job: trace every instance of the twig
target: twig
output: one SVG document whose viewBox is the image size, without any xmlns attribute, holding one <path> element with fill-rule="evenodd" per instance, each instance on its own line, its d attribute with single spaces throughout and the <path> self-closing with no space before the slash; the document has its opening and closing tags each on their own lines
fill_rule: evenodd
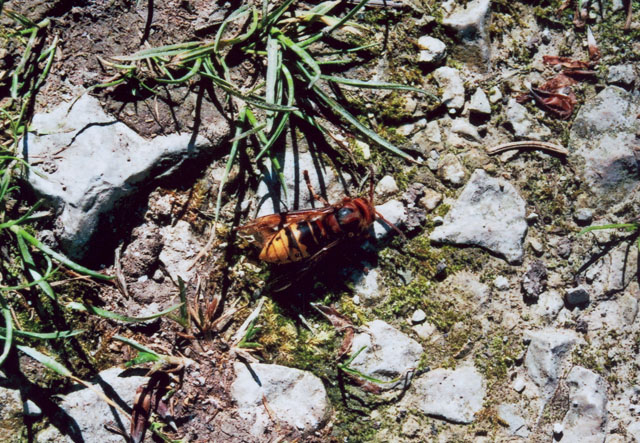
<svg viewBox="0 0 640 443">
<path fill-rule="evenodd" d="M 487 149 L 487 153 L 490 155 L 494 155 L 498 153 L 513 149 L 538 149 L 555 153 L 561 155 L 568 155 L 568 150 L 562 146 L 546 142 L 535 141 L 531 140 L 532 141 L 523 141 L 506 143 Z"/>
<path fill-rule="evenodd" d="M 624 27 L 623 29 L 625 30 L 629 30 L 631 25 L 632 17 L 632 5 L 633 1 L 631 0 L 627 0 L 627 15 Z"/>
</svg>

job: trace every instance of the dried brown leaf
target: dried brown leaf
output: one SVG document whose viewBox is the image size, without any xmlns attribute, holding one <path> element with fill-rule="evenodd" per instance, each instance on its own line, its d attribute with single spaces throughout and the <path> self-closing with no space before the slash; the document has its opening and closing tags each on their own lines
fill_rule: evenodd
<svg viewBox="0 0 640 443">
<path fill-rule="evenodd" d="M 588 63 L 578 60 L 573 59 L 568 57 L 544 55 L 543 58 L 543 62 L 552 66 L 559 65 L 566 69 L 588 69 L 591 67 Z"/>
<path fill-rule="evenodd" d="M 318 310 L 325 318 L 327 318 L 336 329 L 341 330 L 347 328 L 352 328 L 353 324 L 350 319 L 338 312 L 335 308 L 315 303 L 312 303 L 312 306 Z"/>
<path fill-rule="evenodd" d="M 340 348 L 338 352 L 338 359 L 342 358 L 345 355 L 351 350 L 352 345 L 355 332 L 353 328 L 347 328 L 346 332 L 344 337 Z"/>
</svg>

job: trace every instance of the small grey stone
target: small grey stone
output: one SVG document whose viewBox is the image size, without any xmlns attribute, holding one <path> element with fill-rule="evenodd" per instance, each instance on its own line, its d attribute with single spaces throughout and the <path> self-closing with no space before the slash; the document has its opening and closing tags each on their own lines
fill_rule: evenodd
<svg viewBox="0 0 640 443">
<path fill-rule="evenodd" d="M 104 426 L 111 421 L 126 423 L 127 419 L 105 402 L 92 389 L 83 388 L 65 395 L 60 405 L 63 411 L 74 420 L 81 434 L 78 438 L 74 439 L 67 435 L 63 435 L 58 429 L 52 425 L 40 432 L 36 437 L 36 442 L 58 442 L 87 441 L 107 443 L 122 443 L 122 437 L 107 430 Z M 148 377 L 134 376 L 125 376 L 125 371 L 119 368 L 112 368 L 99 373 L 93 386 L 98 390 L 103 391 L 108 397 L 116 399 L 116 403 L 132 406 L 137 389 L 148 381 Z"/>
<path fill-rule="evenodd" d="M 478 131 L 475 126 L 470 123 L 467 119 L 463 118 L 457 118 L 452 121 L 450 132 L 461 135 L 465 138 L 474 141 L 478 142 L 482 141 L 482 137 L 479 135 Z"/>
<path fill-rule="evenodd" d="M 517 405 L 513 404 L 502 404 L 498 406 L 498 417 L 508 425 L 509 433 L 519 437 L 526 438 L 529 436 L 530 432 L 525 420 L 519 413 Z"/>
<path fill-rule="evenodd" d="M 541 36 L 541 39 L 544 44 L 548 44 L 551 42 L 551 38 L 552 38 L 550 30 L 547 28 L 545 28 L 542 32 L 540 36 Z"/>
<path fill-rule="evenodd" d="M 372 267 L 367 263 L 363 263 L 363 267 L 370 268 L 367 273 L 359 271 L 353 273 L 350 278 L 354 283 L 354 291 L 357 297 L 359 295 L 359 300 L 362 299 L 363 303 L 368 304 L 378 299 L 382 295 L 379 290 L 378 279 L 379 273 L 377 269 Z"/>
<path fill-rule="evenodd" d="M 519 393 L 523 392 L 526 386 L 524 378 L 519 376 L 514 381 L 512 385 L 513 389 L 517 392 Z"/>
<path fill-rule="evenodd" d="M 576 365 L 568 375 L 566 381 L 569 391 L 570 408 L 563 421 L 563 440 L 581 442 L 604 442 L 606 435 L 605 429 L 607 418 L 607 383 L 602 377 L 592 371 Z"/>
<path fill-rule="evenodd" d="M 610 66 L 607 77 L 607 81 L 609 84 L 618 85 L 626 88 L 630 88 L 634 85 L 636 78 L 636 74 L 633 65 L 629 64 L 622 65 Z"/>
<path fill-rule="evenodd" d="M 509 287 L 509 282 L 506 277 L 502 276 L 497 276 L 494 280 L 494 284 L 495 288 L 502 291 L 508 289 Z"/>
<path fill-rule="evenodd" d="M 558 241 L 557 248 L 557 252 L 560 257 L 564 259 L 566 259 L 570 257 L 572 251 L 572 247 L 571 240 L 567 237 L 563 237 Z"/>
<path fill-rule="evenodd" d="M 434 220 L 432 220 L 435 226 L 439 226 L 444 224 L 444 218 L 441 216 L 437 216 L 432 219 Z"/>
<path fill-rule="evenodd" d="M 414 380 L 411 391 L 402 403 L 418 409 L 425 414 L 437 416 L 456 423 L 470 423 L 474 421 L 474 416 L 482 407 L 485 395 L 485 384 L 481 374 L 474 367 L 461 367 L 455 370 L 438 368 L 423 375 Z"/>
<path fill-rule="evenodd" d="M 421 49 L 418 62 L 434 64 L 443 60 L 446 55 L 446 45 L 439 39 L 428 36 L 423 36 L 418 39 L 418 47 Z"/>
<path fill-rule="evenodd" d="M 553 426 L 553 433 L 554 437 L 556 440 L 560 440 L 562 438 L 564 430 L 562 423 L 556 422 Z"/>
<path fill-rule="evenodd" d="M 578 286 L 578 287 L 568 290 L 566 294 L 565 299 L 567 303 L 570 307 L 583 306 L 588 304 L 590 299 L 589 292 L 582 286 Z"/>
<path fill-rule="evenodd" d="M 479 246 L 505 258 L 509 263 L 521 263 L 524 254 L 523 243 L 528 228 L 525 218 L 525 203 L 511 184 L 503 180 L 490 177 L 485 171 L 478 169 L 472 175 L 469 181 L 447 215 L 443 226 L 435 229 L 430 236 L 431 241 L 454 244 Z"/>
<path fill-rule="evenodd" d="M 32 400 L 28 399 L 23 404 L 23 414 L 26 416 L 34 418 L 40 417 L 42 414 L 42 409 L 35 403 Z"/>
<path fill-rule="evenodd" d="M 529 240 L 529 244 L 534 252 L 537 254 L 535 255 L 541 255 L 544 251 L 544 245 L 536 238 L 530 238 Z"/>
<path fill-rule="evenodd" d="M 204 245 L 196 238 L 189 223 L 183 220 L 179 220 L 174 226 L 169 225 L 161 229 L 164 240 L 164 245 L 159 255 L 159 259 L 163 264 L 166 271 L 175 283 L 179 277 L 186 282 L 195 274 L 196 270 L 191 268 L 192 260 L 201 250 Z"/>
<path fill-rule="evenodd" d="M 593 210 L 589 208 L 582 208 L 577 210 L 576 210 L 574 214 L 574 218 L 579 225 L 583 226 L 587 225 L 591 223 L 593 219 Z"/>
<path fill-rule="evenodd" d="M 399 228 L 407 219 L 407 212 L 403 204 L 398 200 L 391 200 L 383 204 L 376 206 L 376 211 L 384 217 L 385 219 Z M 377 219 L 373 226 L 374 234 L 375 238 L 379 240 L 384 238 L 391 233 L 395 233 L 395 230 L 380 219 Z"/>
<path fill-rule="evenodd" d="M 603 204 L 623 202 L 627 198 L 633 199 L 634 191 L 640 190 L 640 182 L 638 178 L 638 162 L 635 151 L 637 143 L 636 135 L 640 130 L 640 121 L 636 118 L 640 111 L 640 95 L 632 94 L 616 86 L 608 86 L 593 98 L 587 100 L 580 108 L 571 128 L 569 141 L 570 161 L 577 161 L 584 164 L 581 174 L 583 181 Z"/>
<path fill-rule="evenodd" d="M 546 289 L 548 276 L 546 268 L 543 262 L 539 260 L 535 260 L 529 267 L 522 280 L 522 289 L 526 296 L 533 298 L 537 298 Z"/>
<path fill-rule="evenodd" d="M 403 425 L 401 431 L 402 435 L 406 436 L 411 438 L 416 436 L 421 428 L 421 427 L 417 420 L 413 417 L 409 417 Z"/>
<path fill-rule="evenodd" d="M 456 155 L 451 153 L 448 153 L 443 156 L 438 163 L 438 176 L 445 182 L 457 187 L 462 185 L 466 174 L 466 170 Z"/>
<path fill-rule="evenodd" d="M 368 376 L 383 380 L 391 380 L 406 375 L 408 370 L 416 367 L 423 350 L 421 345 L 417 342 L 381 320 L 375 320 L 366 324 L 360 333 L 354 337 L 351 349 L 357 351 L 364 347 L 365 349 L 356 356 L 349 366 Z M 383 384 L 379 386 L 385 390 L 404 386 L 404 377 L 396 383 Z"/>
<path fill-rule="evenodd" d="M 425 340 L 431 337 L 438 329 L 432 324 L 427 322 L 412 326 L 412 329 L 419 337 Z"/>
<path fill-rule="evenodd" d="M 490 47 L 488 27 L 490 16 L 490 8 L 491 4 L 490 0 L 471 0 L 462 4 L 455 2 L 452 3 L 457 6 L 441 20 L 443 25 L 455 31 L 458 37 L 463 43 L 456 54 L 457 58 L 472 65 L 475 64 L 482 68 L 486 69 L 490 59 Z"/>
<path fill-rule="evenodd" d="M 470 100 L 469 109 L 472 113 L 475 113 L 487 115 L 491 114 L 491 107 L 488 99 L 485 93 L 481 88 L 477 88 L 475 92 L 472 96 Z"/>
<path fill-rule="evenodd" d="M 552 134 L 549 128 L 534 121 L 524 106 L 518 103 L 515 99 L 511 98 L 508 103 L 505 113 L 508 122 L 513 132 L 516 137 L 524 139 L 543 140 L 547 138 Z"/>
<path fill-rule="evenodd" d="M 381 197 L 385 197 L 394 193 L 398 192 L 398 187 L 395 180 L 392 176 L 388 175 L 381 178 L 376 186 L 375 191 L 376 195 Z"/>
<path fill-rule="evenodd" d="M 419 201 L 419 205 L 430 211 L 434 209 L 439 205 L 442 200 L 442 194 L 432 189 L 427 188 L 423 197 Z"/>
<path fill-rule="evenodd" d="M 495 104 L 501 101 L 503 97 L 503 95 L 500 89 L 496 86 L 494 86 L 489 92 L 489 99 L 490 103 Z"/>
<path fill-rule="evenodd" d="M 564 301 L 562 297 L 558 292 L 554 291 L 547 291 L 540 294 L 537 302 L 537 310 L 538 314 L 545 318 L 549 322 L 553 321 L 564 306 Z"/>
<path fill-rule="evenodd" d="M 526 217 L 527 222 L 531 224 L 536 222 L 538 220 L 539 216 L 537 213 L 533 212 L 529 214 Z"/>
<path fill-rule="evenodd" d="M 464 105 L 465 91 L 463 81 L 458 70 L 454 68 L 446 67 L 439 67 L 433 74 L 440 87 L 443 88 L 443 92 L 441 100 L 449 109 L 460 110 Z"/>
<path fill-rule="evenodd" d="M 424 322 L 426 319 L 426 313 L 421 309 L 415 310 L 411 318 L 411 323 L 415 325 Z"/>
<path fill-rule="evenodd" d="M 321 380 L 310 372 L 278 365 L 257 363 L 251 364 L 251 371 L 242 363 L 236 362 L 234 366 L 236 374 L 236 379 L 231 386 L 230 393 L 238 407 L 238 414 L 252 425 L 250 431 L 256 438 L 263 438 L 265 429 L 275 420 L 293 427 L 306 434 L 314 431 L 320 427 L 328 417 L 330 408 L 325 388 Z M 269 406 L 269 411 L 264 407 L 265 401 Z"/>
<path fill-rule="evenodd" d="M 525 366 L 532 381 L 541 389 L 544 399 L 547 400 L 553 395 L 558 384 L 562 363 L 576 341 L 576 336 L 574 331 L 550 329 L 546 329 L 539 331 L 534 331 L 528 332 L 525 336 L 530 342 L 525 359 Z"/>
</svg>

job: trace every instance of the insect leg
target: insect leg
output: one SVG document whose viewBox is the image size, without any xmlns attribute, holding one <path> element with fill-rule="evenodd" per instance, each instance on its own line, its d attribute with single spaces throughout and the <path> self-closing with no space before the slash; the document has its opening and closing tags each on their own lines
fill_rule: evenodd
<svg viewBox="0 0 640 443">
<path fill-rule="evenodd" d="M 369 199 L 372 206 L 374 205 L 374 186 L 375 176 L 373 168 L 373 166 L 369 166 L 371 177 L 370 182 L 370 186 Z"/>
<path fill-rule="evenodd" d="M 326 206 L 330 206 L 329 202 L 326 200 L 321 196 L 315 193 L 315 191 L 312 186 L 310 180 L 307 169 L 303 171 L 304 178 L 310 193 L 314 199 L 318 200 L 319 201 Z"/>
</svg>

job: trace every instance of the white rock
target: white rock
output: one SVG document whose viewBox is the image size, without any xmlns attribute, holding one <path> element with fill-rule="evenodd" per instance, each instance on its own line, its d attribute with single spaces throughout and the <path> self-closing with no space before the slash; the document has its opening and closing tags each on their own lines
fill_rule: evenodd
<svg viewBox="0 0 640 443">
<path fill-rule="evenodd" d="M 0 386 L 0 428 L 2 431 L 3 438 L 7 441 L 22 441 L 20 436 L 23 427 L 16 424 L 22 421 L 21 416 L 23 412 L 23 405 L 20 392 L 18 389 L 11 389 Z"/>
<path fill-rule="evenodd" d="M 525 107 L 518 103 L 515 99 L 511 98 L 505 110 L 505 115 L 515 136 L 522 139 L 543 140 L 547 139 L 551 134 L 549 128 L 534 121 Z"/>
<path fill-rule="evenodd" d="M 28 400 L 23 403 L 23 413 L 25 416 L 32 417 L 40 417 L 42 414 L 42 410 L 36 403 L 31 400 Z"/>
<path fill-rule="evenodd" d="M 352 180 L 348 173 L 342 174 L 339 178 L 332 168 L 320 160 L 310 152 L 295 152 L 291 149 L 286 149 L 284 157 L 280 161 L 283 175 L 287 186 L 288 200 L 284 199 L 284 192 L 275 172 L 271 171 L 268 175 L 264 175 L 258 186 L 257 194 L 258 208 L 257 217 L 297 209 L 304 209 L 323 206 L 320 202 L 314 201 L 309 192 L 303 177 L 303 171 L 307 169 L 312 186 L 316 193 L 324 197 L 331 203 L 339 202 L 346 194 L 345 185 L 349 185 Z"/>
<path fill-rule="evenodd" d="M 444 181 L 454 186 L 460 186 L 464 183 L 464 179 L 466 174 L 466 170 L 456 155 L 451 153 L 448 153 L 441 157 L 438 163 L 438 176 Z"/>
<path fill-rule="evenodd" d="M 456 423 L 470 423 L 474 421 L 474 416 L 482 407 L 485 395 L 485 383 L 480 373 L 474 367 L 462 367 L 455 370 L 444 369 L 440 368 L 429 372 L 415 379 L 409 393 L 403 400 L 402 404 L 412 408 L 416 408 L 425 414 L 437 416 Z"/>
<path fill-rule="evenodd" d="M 418 324 L 413 326 L 412 329 L 420 338 L 425 340 L 431 337 L 438 329 L 432 324 L 428 322 L 424 323 Z"/>
<path fill-rule="evenodd" d="M 496 86 L 495 86 L 488 92 L 490 93 L 489 98 L 490 103 L 494 104 L 497 103 L 502 100 L 503 96 L 501 90 Z"/>
<path fill-rule="evenodd" d="M 562 423 L 555 422 L 553 426 L 553 434 L 557 436 L 561 436 L 563 434 L 564 430 Z"/>
<path fill-rule="evenodd" d="M 325 389 L 321 380 L 310 372 L 278 365 L 255 363 L 251 365 L 251 371 L 242 363 L 236 362 L 234 366 L 236 374 L 236 379 L 231 386 L 230 393 L 238 408 L 238 415 L 251 423 L 250 433 L 257 438 L 262 438 L 265 434 L 267 427 L 273 425 L 272 418 L 278 423 L 282 423 L 293 427 L 305 434 L 311 433 L 320 427 L 328 418 L 330 407 Z M 265 401 L 268 406 L 270 413 L 265 409 Z"/>
<path fill-rule="evenodd" d="M 396 193 L 399 189 L 394 178 L 389 175 L 382 177 L 378 183 L 375 188 L 375 192 L 377 196 L 384 197 Z"/>
<path fill-rule="evenodd" d="M 528 227 L 525 218 L 525 203 L 511 184 L 503 180 L 490 177 L 482 170 L 477 169 L 473 174 L 469 181 L 445 218 L 443 225 L 436 228 L 430 236 L 431 241 L 453 244 L 479 246 L 503 257 L 510 263 L 521 263 L 524 253 L 523 243 Z"/>
<path fill-rule="evenodd" d="M 514 381 L 512 385 L 513 389 L 517 392 L 519 393 L 523 392 L 526 386 L 526 384 L 524 378 L 519 376 Z"/>
<path fill-rule="evenodd" d="M 481 88 L 477 88 L 475 92 L 470 99 L 469 108 L 470 111 L 480 114 L 484 114 L 486 115 L 491 114 L 491 107 L 488 99 L 486 94 Z"/>
<path fill-rule="evenodd" d="M 188 222 L 180 220 L 173 226 L 166 226 L 162 228 L 161 232 L 164 239 L 164 245 L 158 259 L 163 263 L 166 270 L 174 282 L 178 281 L 179 276 L 186 282 L 195 274 L 195 269 L 190 269 L 193 260 L 204 246 L 195 236 Z"/>
<path fill-rule="evenodd" d="M 490 0 L 471 0 L 464 3 L 454 2 L 457 7 L 449 14 L 443 18 L 442 24 L 456 31 L 459 39 L 465 44 L 464 50 L 461 54 L 457 54 L 458 57 L 468 63 L 482 64 L 488 64 L 490 59 L 490 46 L 488 28 L 490 17 Z"/>
<path fill-rule="evenodd" d="M 509 282 L 507 278 L 503 276 L 497 276 L 494 280 L 494 285 L 496 289 L 503 291 L 504 290 L 506 290 L 510 287 Z"/>
<path fill-rule="evenodd" d="M 632 64 L 627 64 L 623 65 L 610 66 L 607 77 L 607 81 L 609 84 L 613 84 L 628 88 L 632 87 L 635 82 L 636 78 L 635 70 Z"/>
<path fill-rule="evenodd" d="M 569 395 L 570 407 L 563 421 L 564 433 L 563 440 L 585 443 L 601 443 L 605 441 L 606 434 L 605 429 L 607 418 L 607 385 L 604 379 L 595 373 L 582 367 L 576 366 L 571 371 L 567 377 L 566 382 L 569 389 Z"/>
<path fill-rule="evenodd" d="M 360 270 L 358 270 L 351 275 L 351 279 L 354 283 L 354 292 L 364 304 L 369 304 L 380 298 L 382 294 L 379 289 L 378 281 L 379 273 L 377 269 L 368 264 L 364 264 L 363 268 L 367 268 L 370 270 L 366 273 Z"/>
<path fill-rule="evenodd" d="M 527 438 L 531 433 L 524 418 L 520 415 L 518 405 L 514 404 L 502 404 L 498 406 L 498 417 L 508 425 L 510 435 L 511 434 L 520 437 Z"/>
<path fill-rule="evenodd" d="M 640 130 L 640 121 L 636 118 L 640 111 L 640 97 L 615 86 L 609 86 L 601 91 L 596 97 L 586 101 L 580 108 L 571 128 L 569 143 L 570 160 L 585 162 L 583 175 L 587 186 L 603 201 L 611 203 L 621 202 L 630 197 L 632 192 L 640 188 L 640 182 L 638 181 L 637 162 L 634 152 L 637 143 L 636 135 Z"/>
<path fill-rule="evenodd" d="M 439 123 L 436 119 L 432 121 L 428 122 L 423 132 L 424 132 L 426 139 L 433 143 L 438 144 L 442 142 L 441 132 Z"/>
<path fill-rule="evenodd" d="M 458 70 L 454 68 L 446 67 L 440 67 L 432 73 L 438 84 L 443 90 L 441 100 L 449 109 L 460 110 L 464 105 L 465 91 L 463 81 Z"/>
<path fill-rule="evenodd" d="M 553 321 L 564 306 L 564 301 L 561 295 L 556 291 L 550 290 L 540 294 L 537 303 L 536 310 L 538 314 L 549 322 Z"/>
<path fill-rule="evenodd" d="M 86 94 L 79 99 L 67 114 L 70 103 L 63 103 L 48 113 L 35 115 L 31 127 L 34 132 L 29 134 L 23 142 L 29 163 L 39 161 L 28 172 L 28 180 L 35 190 L 60 211 L 57 234 L 66 253 L 73 259 L 80 259 L 85 256 L 98 228 L 99 222 L 125 199 L 129 198 L 156 179 L 168 176 L 176 171 L 185 161 L 198 155 L 212 145 L 203 136 L 192 140 L 192 134 L 188 133 L 159 136 L 147 141 L 123 123 L 104 113 L 97 98 Z"/>
<path fill-rule="evenodd" d="M 376 211 L 381 214 L 385 219 L 399 228 L 406 219 L 407 216 L 405 207 L 399 200 L 391 200 L 383 204 L 376 206 Z M 387 236 L 387 235 L 395 233 L 395 230 L 380 219 L 375 221 L 373 226 L 375 238 L 379 240 Z"/>
<path fill-rule="evenodd" d="M 482 137 L 479 135 L 478 131 L 475 126 L 470 123 L 467 119 L 463 118 L 457 118 L 452 121 L 451 127 L 451 132 L 454 133 L 459 134 L 467 138 L 478 142 L 482 141 Z"/>
<path fill-rule="evenodd" d="M 446 55 L 446 45 L 439 39 L 428 36 L 423 36 L 418 39 L 418 47 L 421 49 L 419 57 L 419 62 L 428 63 L 437 63 L 444 59 Z"/>
<path fill-rule="evenodd" d="M 128 420 L 99 397 L 93 390 L 82 387 L 81 389 L 70 393 L 65 396 L 59 406 L 76 423 L 72 428 L 72 434 L 63 435 L 58 429 L 52 425 L 40 432 L 36 437 L 36 442 L 54 442 L 58 443 L 80 441 L 108 443 L 121 443 L 123 440 L 121 436 L 108 431 L 104 426 L 110 422 L 123 423 L 129 424 Z M 122 376 L 125 371 L 119 368 L 112 368 L 99 373 L 94 384 L 95 389 L 103 392 L 118 403 L 132 406 L 137 388 L 146 383 L 149 378 L 138 376 Z"/>
<path fill-rule="evenodd" d="M 419 205 L 428 210 L 431 211 L 439 205 L 442 200 L 442 194 L 432 189 L 427 188 L 423 197 L 419 201 Z"/>
<path fill-rule="evenodd" d="M 627 426 L 627 432 L 632 436 L 635 438 L 636 442 L 640 442 L 640 420 L 634 422 Z"/>
<path fill-rule="evenodd" d="M 577 338 L 575 332 L 567 330 L 545 329 L 540 331 L 531 331 L 526 334 L 526 337 L 531 340 L 525 359 L 525 366 L 531 379 L 541 390 L 544 399 L 547 400 L 553 395 L 558 384 L 559 378 L 561 374 L 561 368 L 565 358 L 575 343 Z"/>
<path fill-rule="evenodd" d="M 411 318 L 411 322 L 412 324 L 416 324 L 424 322 L 426 319 L 426 313 L 421 309 L 415 310 Z"/>
<path fill-rule="evenodd" d="M 381 389 L 391 389 L 404 386 L 405 378 L 409 370 L 416 367 L 423 350 L 421 345 L 417 342 L 381 320 L 375 320 L 366 324 L 361 332 L 354 337 L 351 349 L 353 354 L 364 348 L 351 363 L 350 367 L 376 379 L 388 381 L 401 377 L 397 383 L 380 384 Z"/>
</svg>

